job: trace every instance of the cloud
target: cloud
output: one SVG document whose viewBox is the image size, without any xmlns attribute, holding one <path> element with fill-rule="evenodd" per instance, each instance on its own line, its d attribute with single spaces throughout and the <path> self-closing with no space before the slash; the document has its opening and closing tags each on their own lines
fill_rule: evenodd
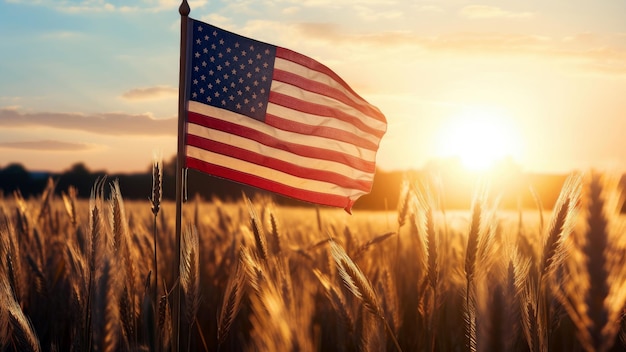
<svg viewBox="0 0 626 352">
<path fill-rule="evenodd" d="M 602 35 L 590 33 L 584 33 L 561 38 L 546 36 L 501 32 L 461 32 L 427 36 L 408 31 L 392 31 L 377 33 L 346 33 L 337 24 L 319 23 L 299 23 L 291 25 L 289 33 L 302 41 L 306 39 L 319 42 L 326 42 L 330 45 L 337 45 L 368 48 L 373 46 L 381 55 L 393 50 L 399 50 L 407 56 L 422 56 L 430 54 L 443 54 L 489 56 L 495 57 L 500 56 L 518 57 L 523 56 L 541 58 L 570 63 L 579 69 L 579 73 L 588 73 L 621 78 L 626 77 L 626 47 L 619 44 L 623 42 L 623 34 Z"/>
<path fill-rule="evenodd" d="M 51 140 L 41 140 L 39 141 L 6 142 L 0 142 L 0 149 L 15 149 L 24 150 L 47 151 L 81 151 L 90 150 L 95 148 L 95 146 L 91 144 L 79 143 L 75 143 Z"/>
<path fill-rule="evenodd" d="M 178 0 L 145 0 L 132 6 L 128 6 L 126 1 L 120 0 L 93 0 L 89 1 L 79 0 L 6 0 L 11 3 L 34 6 L 40 6 L 52 8 L 60 12 L 73 14 L 92 13 L 119 13 L 142 12 L 153 12 L 170 11 L 178 8 L 181 2 Z M 204 7 L 208 2 L 208 0 L 193 0 L 188 2 L 193 9 Z"/>
<path fill-rule="evenodd" d="M 495 18 L 518 19 L 532 18 L 535 15 L 531 12 L 513 12 L 502 9 L 498 7 L 482 5 L 468 5 L 461 9 L 459 13 L 460 16 L 469 19 L 488 19 Z"/>
<path fill-rule="evenodd" d="M 122 94 L 122 98 L 129 100 L 138 100 L 159 99 L 172 97 L 176 97 L 178 93 L 178 89 L 168 86 L 154 86 L 152 87 L 138 88 L 132 89 Z"/>
<path fill-rule="evenodd" d="M 84 37 L 84 34 L 79 32 L 67 31 L 52 31 L 42 34 L 42 38 L 45 39 L 49 39 L 66 40 Z"/>
<path fill-rule="evenodd" d="M 159 119 L 155 119 L 147 114 L 137 115 L 119 113 L 85 114 L 44 112 L 28 113 L 21 112 L 15 109 L 4 108 L 0 108 L 0 126 L 5 127 L 44 127 L 61 129 L 82 131 L 96 134 L 120 136 L 121 135 L 140 135 L 144 136 L 167 135 L 176 135 L 177 131 L 177 118 Z"/>
</svg>

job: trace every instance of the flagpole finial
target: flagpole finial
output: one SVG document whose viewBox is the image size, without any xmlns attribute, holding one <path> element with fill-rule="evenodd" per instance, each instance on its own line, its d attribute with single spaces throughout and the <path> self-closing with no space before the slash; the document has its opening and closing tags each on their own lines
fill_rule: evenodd
<svg viewBox="0 0 626 352">
<path fill-rule="evenodd" d="M 188 16 L 190 12 L 190 7 L 187 1 L 188 0 L 183 0 L 179 8 L 179 12 L 181 16 Z"/>
</svg>

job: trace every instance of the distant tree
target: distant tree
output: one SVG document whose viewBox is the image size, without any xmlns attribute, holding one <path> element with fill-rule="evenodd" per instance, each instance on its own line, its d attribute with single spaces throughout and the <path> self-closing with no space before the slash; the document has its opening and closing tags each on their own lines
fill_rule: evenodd
<svg viewBox="0 0 626 352">
<path fill-rule="evenodd" d="M 106 174 L 103 172 L 91 173 L 84 163 L 80 162 L 73 165 L 66 171 L 59 175 L 58 183 L 56 188 L 58 192 L 67 190 L 71 186 L 75 186 L 80 197 L 87 197 L 91 194 L 91 189 L 95 181 L 98 177 L 102 177 Z"/>
<path fill-rule="evenodd" d="M 32 179 L 29 173 L 22 164 L 16 163 L 12 163 L 0 171 L 0 187 L 5 194 L 9 194 L 19 189 L 24 196 L 28 196 L 35 192 L 31 189 L 32 185 Z"/>
</svg>

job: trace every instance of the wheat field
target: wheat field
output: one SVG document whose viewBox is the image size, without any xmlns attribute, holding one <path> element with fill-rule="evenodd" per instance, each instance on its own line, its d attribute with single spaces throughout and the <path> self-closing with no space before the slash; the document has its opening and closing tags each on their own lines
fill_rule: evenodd
<svg viewBox="0 0 626 352">
<path fill-rule="evenodd" d="M 149 201 L 125 201 L 116 180 L 97 180 L 89 200 L 79 200 L 74 189 L 56 196 L 53 181 L 38 199 L 25 199 L 18 193 L 0 198 L 0 346 L 3 351 L 170 351 L 177 342 L 181 351 L 618 351 L 626 350 L 626 239 L 623 219 L 616 211 L 621 200 L 615 183 L 596 173 L 570 175 L 553 210 L 503 214 L 487 185 L 478 186 L 470 211 L 453 213 L 440 206 L 435 188 L 407 179 L 396 212 L 357 212 L 347 219 L 328 209 L 281 207 L 265 196 L 228 203 L 217 200 L 190 200 L 184 207 L 180 268 L 176 267 L 175 209 L 173 203 L 161 202 L 158 182 Z"/>
</svg>

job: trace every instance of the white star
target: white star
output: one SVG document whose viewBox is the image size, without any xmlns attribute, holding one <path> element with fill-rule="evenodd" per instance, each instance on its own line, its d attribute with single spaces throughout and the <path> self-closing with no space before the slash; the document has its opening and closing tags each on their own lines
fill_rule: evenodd
<svg viewBox="0 0 626 352">
<path fill-rule="evenodd" d="M 200 33 L 203 29 L 203 27 L 202 26 L 198 26 L 198 30 Z"/>
</svg>

